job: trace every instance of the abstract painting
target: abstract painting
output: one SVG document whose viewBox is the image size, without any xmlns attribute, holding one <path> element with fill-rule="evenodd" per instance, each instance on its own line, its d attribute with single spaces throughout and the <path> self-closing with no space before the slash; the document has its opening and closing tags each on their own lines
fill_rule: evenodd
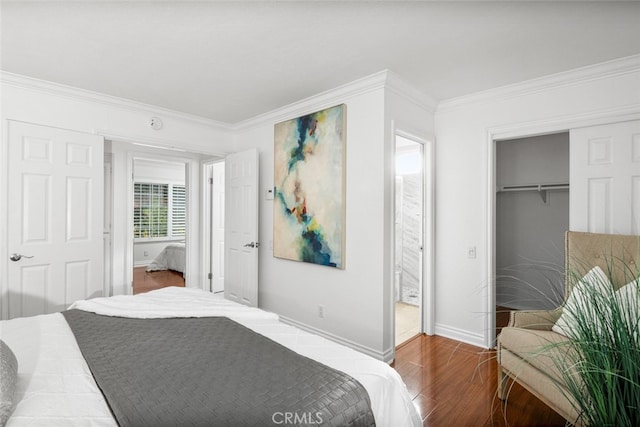
<svg viewBox="0 0 640 427">
<path fill-rule="evenodd" d="M 273 252 L 275 257 L 329 266 L 344 269 L 345 221 L 345 140 L 346 106 L 342 104 L 327 109 L 276 124 L 274 150 L 274 229 Z"/>
</svg>

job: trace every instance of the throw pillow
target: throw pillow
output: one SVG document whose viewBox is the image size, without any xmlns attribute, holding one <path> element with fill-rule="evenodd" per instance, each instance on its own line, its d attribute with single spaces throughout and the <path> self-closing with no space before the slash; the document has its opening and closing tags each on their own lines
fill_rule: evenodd
<svg viewBox="0 0 640 427">
<path fill-rule="evenodd" d="M 621 316 L 626 324 L 629 331 L 637 338 L 640 326 L 640 278 L 627 284 L 616 291 L 615 295 L 617 306 L 620 310 Z"/>
<path fill-rule="evenodd" d="M 0 340 L 0 426 L 4 426 L 13 410 L 14 402 L 13 400 L 14 396 L 17 379 L 17 371 L 18 365 L 17 360 L 14 354 L 7 344 L 4 341 Z"/>
<path fill-rule="evenodd" d="M 573 289 L 564 306 L 560 317 L 552 328 L 552 331 L 568 337 L 576 336 L 580 323 L 586 321 L 595 326 L 596 330 L 603 332 L 601 307 L 596 307 L 596 302 L 600 300 L 608 294 L 612 294 L 612 285 L 609 279 L 600 267 L 596 266 L 580 279 Z"/>
</svg>

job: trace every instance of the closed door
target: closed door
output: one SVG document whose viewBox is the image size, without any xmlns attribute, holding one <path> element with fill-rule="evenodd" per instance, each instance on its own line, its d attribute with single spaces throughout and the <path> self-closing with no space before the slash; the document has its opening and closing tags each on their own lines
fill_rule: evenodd
<svg viewBox="0 0 640 427">
<path fill-rule="evenodd" d="M 225 164 L 225 275 L 224 293 L 225 298 L 250 306 L 258 306 L 258 252 L 259 248 L 258 235 L 258 153 L 256 149 L 232 154 L 226 157 Z"/>
<path fill-rule="evenodd" d="M 50 313 L 63 310 L 74 300 L 103 296 L 103 138 L 99 136 L 26 123 L 10 121 L 9 125 L 8 176 L 10 184 L 8 194 L 8 252 L 10 256 L 8 269 L 8 318 Z"/>
<path fill-rule="evenodd" d="M 570 131 L 570 230 L 603 233 L 628 234 L 640 234 L 640 121 L 629 121 L 619 123 L 575 129 Z"/>
</svg>

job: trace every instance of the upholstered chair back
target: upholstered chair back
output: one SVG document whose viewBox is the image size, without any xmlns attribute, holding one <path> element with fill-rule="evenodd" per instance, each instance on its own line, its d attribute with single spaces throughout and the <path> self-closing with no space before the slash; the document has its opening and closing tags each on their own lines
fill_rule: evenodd
<svg viewBox="0 0 640 427">
<path fill-rule="evenodd" d="M 593 267 L 598 266 L 609 276 L 616 290 L 640 276 L 640 236 L 603 234 L 568 231 L 565 237 L 565 254 L 566 280 L 565 297 L 568 296 L 576 282 Z"/>
</svg>

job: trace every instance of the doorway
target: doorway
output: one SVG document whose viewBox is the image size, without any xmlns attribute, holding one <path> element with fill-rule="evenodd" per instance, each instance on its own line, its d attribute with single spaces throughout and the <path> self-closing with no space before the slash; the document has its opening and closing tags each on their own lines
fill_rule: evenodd
<svg viewBox="0 0 640 427">
<path fill-rule="evenodd" d="M 187 169 L 185 163 L 150 157 L 133 158 L 133 276 L 133 295 L 169 286 L 185 287 L 186 259 L 187 199 L 186 174 Z"/>
<path fill-rule="evenodd" d="M 508 313 L 513 310 L 553 309 L 561 303 L 564 295 L 564 234 L 569 228 L 569 132 L 557 133 L 495 141 L 495 175 L 496 185 L 495 208 L 495 258 L 496 336 L 508 321 Z"/>
<path fill-rule="evenodd" d="M 395 141 L 395 199 L 394 286 L 395 318 L 395 341 L 396 347 L 422 332 L 423 254 L 424 224 L 424 148 L 423 144 L 396 134 Z"/>
</svg>

